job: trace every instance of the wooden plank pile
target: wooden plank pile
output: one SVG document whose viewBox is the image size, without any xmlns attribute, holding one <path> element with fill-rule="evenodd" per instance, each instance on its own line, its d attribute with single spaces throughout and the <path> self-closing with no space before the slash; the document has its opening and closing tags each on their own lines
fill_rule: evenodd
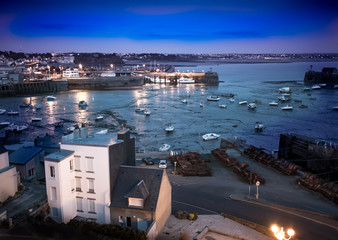
<svg viewBox="0 0 338 240">
<path fill-rule="evenodd" d="M 176 161 L 179 174 L 183 175 L 184 176 L 211 176 L 212 174 L 211 170 L 208 165 L 207 165 L 205 160 L 201 159 L 200 154 L 196 152 L 190 152 L 186 153 L 188 154 L 171 156 L 169 159 L 173 165 Z"/>
<path fill-rule="evenodd" d="M 249 169 L 249 165 L 246 163 L 239 163 L 235 158 L 231 158 L 226 152 L 226 150 L 218 148 L 211 151 L 213 155 L 221 161 L 225 163 L 227 167 L 232 168 L 234 172 L 238 175 L 242 177 L 249 183 L 254 183 L 258 181 L 262 184 L 266 183 L 265 182 L 265 179 L 259 175 L 256 171 L 252 171 Z"/>
<path fill-rule="evenodd" d="M 265 165 L 270 166 L 274 168 L 280 172 L 286 175 L 296 175 L 298 168 L 299 170 L 299 166 L 284 159 L 278 159 L 273 156 L 272 155 L 265 152 L 261 149 L 255 147 L 251 145 L 250 147 L 244 150 L 245 155 L 246 154 L 253 159 Z"/>
</svg>

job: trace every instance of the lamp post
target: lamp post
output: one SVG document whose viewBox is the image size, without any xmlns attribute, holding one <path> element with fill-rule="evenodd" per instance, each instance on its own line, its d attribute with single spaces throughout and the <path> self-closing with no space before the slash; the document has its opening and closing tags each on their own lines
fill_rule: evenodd
<svg viewBox="0 0 338 240">
<path fill-rule="evenodd" d="M 291 237 L 295 235 L 295 231 L 294 230 L 290 228 L 290 230 L 289 228 L 285 234 L 285 232 L 282 226 L 280 229 L 277 225 L 274 225 L 271 227 L 271 231 L 275 234 L 273 235 L 279 240 L 287 240 L 291 239 Z"/>
<path fill-rule="evenodd" d="M 258 192 L 258 188 L 260 184 L 260 183 L 258 180 L 256 183 L 257 190 L 256 195 L 256 199 L 258 199 L 259 193 Z"/>
</svg>

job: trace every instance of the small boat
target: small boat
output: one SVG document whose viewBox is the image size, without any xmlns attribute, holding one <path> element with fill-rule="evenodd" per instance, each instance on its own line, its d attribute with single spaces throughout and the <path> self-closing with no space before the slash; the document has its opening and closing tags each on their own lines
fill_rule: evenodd
<svg viewBox="0 0 338 240">
<path fill-rule="evenodd" d="M 208 96 L 207 99 L 209 101 L 218 101 L 221 99 L 217 96 Z"/>
<path fill-rule="evenodd" d="M 321 83 L 318 85 L 322 88 L 326 88 L 326 83 Z"/>
<path fill-rule="evenodd" d="M 136 111 L 135 112 L 141 113 L 139 112 L 144 112 L 146 110 L 143 108 L 138 108 L 134 110 Z"/>
<path fill-rule="evenodd" d="M 5 113 L 7 111 L 4 109 L 0 109 L 0 115 Z"/>
<path fill-rule="evenodd" d="M 256 104 L 255 103 L 252 103 L 248 104 L 248 109 L 250 110 L 254 110 L 256 108 Z"/>
<path fill-rule="evenodd" d="M 338 89 L 338 84 L 335 84 L 334 87 L 334 89 Z"/>
<path fill-rule="evenodd" d="M 331 109 L 335 110 L 338 110 L 338 106 L 335 106 Z"/>
<path fill-rule="evenodd" d="M 53 124 L 55 128 L 56 127 L 62 127 L 63 126 L 63 122 L 57 122 Z"/>
<path fill-rule="evenodd" d="M 5 130 L 10 131 L 15 131 L 20 132 L 28 128 L 28 126 L 24 125 L 19 126 L 14 124 L 11 124 L 5 128 Z"/>
<path fill-rule="evenodd" d="M 30 107 L 30 104 L 26 103 L 23 103 L 19 105 L 22 109 L 23 108 Z"/>
<path fill-rule="evenodd" d="M 17 126 L 17 131 L 20 132 L 27 129 L 28 127 L 29 126 L 23 125 L 18 126 L 20 125 Z"/>
<path fill-rule="evenodd" d="M 57 98 L 55 96 L 51 95 L 46 97 L 47 99 L 47 101 L 53 101 Z"/>
<path fill-rule="evenodd" d="M 213 133 L 208 133 L 202 136 L 203 140 L 205 140 L 205 141 L 218 139 L 220 135 Z"/>
<path fill-rule="evenodd" d="M 170 145 L 168 144 L 163 144 L 159 149 L 159 151 L 164 152 L 164 151 L 168 151 L 170 149 Z"/>
<path fill-rule="evenodd" d="M 311 89 L 312 88 L 306 87 L 304 87 L 303 91 L 310 91 Z"/>
<path fill-rule="evenodd" d="M 280 110 L 288 111 L 292 111 L 293 109 L 293 107 L 288 105 L 280 108 L 282 109 Z"/>
<path fill-rule="evenodd" d="M 269 101 L 269 106 L 278 106 L 278 102 L 274 101 L 270 102 Z"/>
<path fill-rule="evenodd" d="M 20 113 L 16 111 L 10 111 L 6 113 L 9 115 L 17 115 Z"/>
<path fill-rule="evenodd" d="M 290 87 L 283 87 L 279 89 L 279 92 L 282 93 L 292 93 L 292 91 Z"/>
<path fill-rule="evenodd" d="M 190 78 L 186 78 L 182 77 L 176 81 L 179 83 L 184 84 L 190 84 L 195 83 L 195 80 L 194 80 Z"/>
<path fill-rule="evenodd" d="M 37 121 L 41 121 L 43 119 L 39 117 L 35 117 L 31 119 L 32 122 Z"/>
<path fill-rule="evenodd" d="M 104 116 L 103 116 L 99 114 L 95 119 L 95 121 L 99 121 L 104 119 Z"/>
<path fill-rule="evenodd" d="M 230 103 L 234 103 L 235 100 L 232 98 L 229 99 Z"/>
<path fill-rule="evenodd" d="M 310 88 L 313 90 L 320 90 L 321 88 L 321 86 L 319 85 L 314 85 Z"/>
<path fill-rule="evenodd" d="M 227 105 L 223 104 L 220 104 L 219 107 L 222 108 L 227 108 Z"/>
<path fill-rule="evenodd" d="M 166 133 L 167 132 L 173 132 L 174 130 L 174 125 L 173 127 L 171 124 L 169 125 L 165 128 Z"/>
<path fill-rule="evenodd" d="M 144 114 L 144 115 L 148 116 L 152 113 L 147 109 L 145 109 Z"/>
<path fill-rule="evenodd" d="M 246 105 L 247 103 L 247 101 L 241 101 L 240 100 L 239 105 Z"/>
<path fill-rule="evenodd" d="M 40 105 L 42 104 L 37 104 L 33 107 L 37 110 L 40 110 L 42 106 Z"/>
<path fill-rule="evenodd" d="M 88 103 L 86 101 L 82 100 L 80 102 L 79 100 L 78 106 L 83 107 L 88 106 Z"/>
<path fill-rule="evenodd" d="M 204 107 L 204 105 L 201 101 L 200 106 L 200 107 Z"/>
<path fill-rule="evenodd" d="M 289 101 L 292 99 L 289 97 L 285 96 L 282 96 L 278 97 L 279 100 L 283 102 Z"/>
<path fill-rule="evenodd" d="M 187 101 L 188 100 L 184 99 L 180 101 L 183 103 L 187 103 Z"/>
<path fill-rule="evenodd" d="M 258 122 L 255 124 L 255 130 L 256 132 L 260 132 L 263 131 L 264 127 L 264 125 L 262 123 Z"/>
<path fill-rule="evenodd" d="M 96 134 L 103 134 L 101 135 L 107 134 L 108 130 L 109 129 L 104 129 L 102 130 L 101 130 L 95 133 Z"/>
<path fill-rule="evenodd" d="M 6 127 L 7 126 L 11 124 L 10 122 L 0 122 L 0 128 Z"/>
</svg>

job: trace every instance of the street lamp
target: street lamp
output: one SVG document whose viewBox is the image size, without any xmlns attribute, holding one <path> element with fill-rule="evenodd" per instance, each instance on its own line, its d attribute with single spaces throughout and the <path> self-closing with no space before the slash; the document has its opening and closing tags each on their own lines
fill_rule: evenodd
<svg viewBox="0 0 338 240">
<path fill-rule="evenodd" d="M 273 225 L 271 228 L 271 230 L 274 234 L 275 237 L 279 240 L 287 240 L 291 239 L 291 237 L 295 235 L 295 231 L 294 230 L 290 228 L 290 230 L 289 228 L 285 234 L 285 230 L 284 232 L 283 227 L 279 228 L 277 225 Z"/>
</svg>

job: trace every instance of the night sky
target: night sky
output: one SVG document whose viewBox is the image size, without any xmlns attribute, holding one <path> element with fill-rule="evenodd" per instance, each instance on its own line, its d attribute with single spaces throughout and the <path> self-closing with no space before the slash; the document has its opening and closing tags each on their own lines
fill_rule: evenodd
<svg viewBox="0 0 338 240">
<path fill-rule="evenodd" d="M 185 0 L 156 1 L 152 0 L 130 0 L 108 1 L 95 0 L 69 1 L 32 0 L 20 1 L 13 0 L 2 2 L 0 8 L 0 50 L 7 50 L 29 52 L 102 52 L 109 53 L 113 52 L 122 53 L 128 52 L 143 53 L 155 52 L 162 53 L 338 53 L 338 0 L 285 0 L 281 1 L 267 0 L 211 0 L 205 1 L 193 0 L 189 1 Z"/>
</svg>

